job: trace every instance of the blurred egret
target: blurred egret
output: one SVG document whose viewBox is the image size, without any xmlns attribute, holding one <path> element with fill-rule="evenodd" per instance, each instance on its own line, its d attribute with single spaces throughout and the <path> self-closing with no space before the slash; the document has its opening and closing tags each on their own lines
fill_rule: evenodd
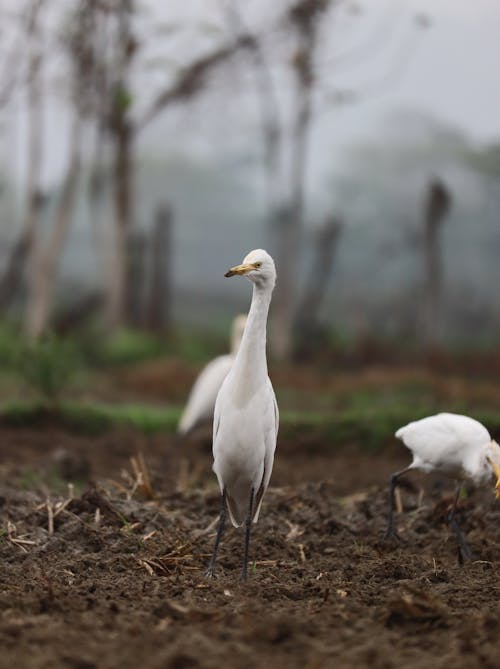
<svg viewBox="0 0 500 669">
<path fill-rule="evenodd" d="M 408 467 L 392 475 L 390 481 L 390 504 L 386 537 L 400 538 L 393 526 L 394 494 L 397 481 L 402 475 L 414 468 L 428 473 L 434 471 L 441 472 L 456 479 L 457 483 L 454 501 L 447 520 L 454 532 L 463 558 L 469 560 L 472 556 L 454 516 L 463 479 L 469 479 L 478 484 L 488 483 L 493 474 L 497 477 L 496 496 L 500 497 L 500 448 L 496 442 L 492 440 L 488 430 L 479 422 L 467 416 L 449 413 L 440 413 L 411 423 L 399 429 L 395 434 L 412 451 L 413 461 Z"/>
<path fill-rule="evenodd" d="M 241 314 L 234 319 L 232 325 L 230 343 L 230 353 L 217 357 L 205 366 L 197 378 L 190 392 L 186 406 L 179 421 L 178 434 L 185 436 L 200 425 L 213 420 L 214 410 L 217 394 L 225 378 L 230 370 L 241 341 L 246 321 L 246 315 Z"/>
<path fill-rule="evenodd" d="M 221 508 L 213 555 L 207 571 L 207 576 L 214 576 L 218 548 L 224 529 L 227 510 L 234 526 L 238 527 L 245 523 L 245 546 L 242 579 L 246 581 L 251 523 L 257 522 L 263 497 L 268 486 L 272 470 L 278 429 L 279 414 L 272 385 L 268 375 L 266 353 L 266 326 L 269 307 L 276 278 L 275 263 L 268 253 L 261 249 L 250 252 L 245 258 L 242 264 L 230 269 L 224 276 L 246 276 L 253 284 L 253 293 L 251 305 L 241 343 L 233 364 L 218 393 L 215 409 L 213 431 L 213 470 L 217 476 L 221 492 Z"/>
</svg>

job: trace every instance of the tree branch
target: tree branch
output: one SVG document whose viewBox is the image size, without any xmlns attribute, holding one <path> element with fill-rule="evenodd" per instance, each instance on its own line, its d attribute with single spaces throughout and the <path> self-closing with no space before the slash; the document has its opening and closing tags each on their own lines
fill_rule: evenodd
<svg viewBox="0 0 500 669">
<path fill-rule="evenodd" d="M 136 123 L 134 130 L 137 132 L 141 130 L 157 116 L 166 107 L 174 103 L 192 98 L 200 92 L 205 86 L 207 77 L 219 66 L 223 64 L 242 49 L 251 48 L 255 42 L 250 35 L 242 35 L 233 42 L 221 47 L 210 53 L 195 60 L 182 71 L 175 82 L 157 95 L 150 107 Z"/>
</svg>

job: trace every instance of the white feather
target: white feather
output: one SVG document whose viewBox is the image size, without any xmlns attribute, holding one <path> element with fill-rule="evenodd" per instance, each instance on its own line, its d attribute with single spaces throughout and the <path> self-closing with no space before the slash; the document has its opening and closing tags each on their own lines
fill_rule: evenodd
<svg viewBox="0 0 500 669">
<path fill-rule="evenodd" d="M 257 522 L 263 496 L 268 486 L 272 470 L 279 422 L 277 405 L 272 385 L 267 373 L 266 346 L 266 325 L 269 306 L 276 276 L 272 258 L 263 250 L 253 252 L 246 257 L 244 263 L 262 262 L 258 270 L 248 276 L 254 283 L 252 302 L 241 344 L 230 372 L 224 381 L 218 395 L 215 408 L 213 438 L 214 471 L 217 476 L 221 492 L 225 490 L 229 513 L 233 525 L 240 526 L 247 516 L 251 490 L 254 490 L 253 522 Z"/>
<path fill-rule="evenodd" d="M 178 434 L 185 435 L 200 425 L 209 422 L 213 419 L 216 399 L 221 386 L 231 368 L 243 334 L 246 319 L 246 315 L 239 315 L 233 320 L 231 335 L 231 353 L 217 357 L 206 365 L 197 378 L 190 392 L 186 405 L 179 422 L 178 429 Z"/>
<path fill-rule="evenodd" d="M 488 480 L 491 476 L 492 471 L 487 458 L 496 461 L 498 457 L 498 447 L 491 439 L 489 432 L 480 422 L 467 416 L 449 413 L 440 413 L 411 423 L 397 430 L 395 436 L 403 441 L 413 455 L 413 462 L 409 467 L 427 472 L 436 470 L 455 477 L 466 476 L 478 483 Z"/>
</svg>

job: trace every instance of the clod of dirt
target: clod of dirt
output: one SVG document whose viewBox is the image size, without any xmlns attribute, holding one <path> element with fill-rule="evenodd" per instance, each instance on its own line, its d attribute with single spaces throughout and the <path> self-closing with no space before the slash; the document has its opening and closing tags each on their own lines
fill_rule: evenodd
<svg viewBox="0 0 500 669">
<path fill-rule="evenodd" d="M 390 596 L 387 607 L 388 609 L 386 621 L 386 625 L 391 627 L 408 623 L 444 623 L 448 615 L 447 608 L 441 600 L 427 591 L 416 589 L 415 587 L 405 584 L 401 590 L 394 593 Z"/>
<path fill-rule="evenodd" d="M 55 467 L 59 477 L 66 481 L 72 482 L 75 481 L 85 481 L 89 479 L 91 471 L 91 466 L 88 457 L 84 454 L 80 452 L 71 451 L 63 447 L 59 447 L 52 452 L 51 456 L 51 460 Z"/>
</svg>

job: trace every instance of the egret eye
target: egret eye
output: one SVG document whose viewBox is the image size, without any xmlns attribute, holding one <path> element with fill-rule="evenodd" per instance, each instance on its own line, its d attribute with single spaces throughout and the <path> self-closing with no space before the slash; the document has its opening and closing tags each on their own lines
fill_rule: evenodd
<svg viewBox="0 0 500 669">
<path fill-rule="evenodd" d="M 255 264 L 254 262 L 254 267 L 256 268 L 260 268 L 262 266 L 262 262 L 256 262 Z"/>
</svg>

